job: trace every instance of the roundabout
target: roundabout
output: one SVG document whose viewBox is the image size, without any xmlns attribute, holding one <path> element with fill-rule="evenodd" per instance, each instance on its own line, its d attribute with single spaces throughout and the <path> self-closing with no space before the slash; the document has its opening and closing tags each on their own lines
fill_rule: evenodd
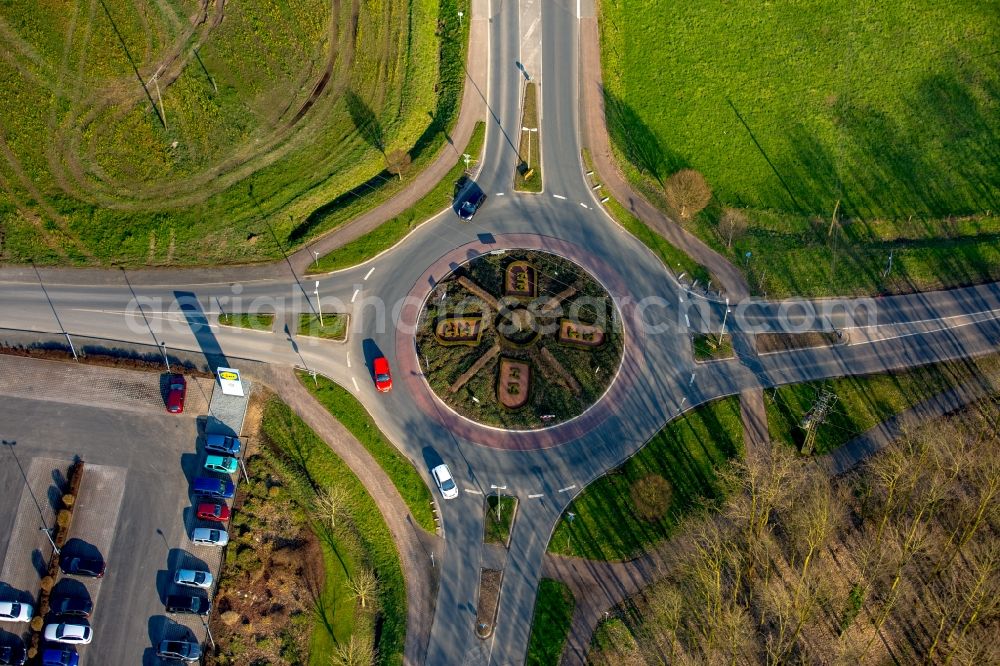
<svg viewBox="0 0 1000 666">
<path fill-rule="evenodd" d="M 621 317 L 608 291 L 581 266 L 558 255 L 536 250 L 511 249 L 480 255 L 457 267 L 427 294 L 416 328 L 416 350 L 427 382 L 438 399 L 459 415 L 481 424 L 512 430 L 534 430 L 566 422 L 582 414 L 606 392 L 620 367 L 624 342 Z"/>
</svg>

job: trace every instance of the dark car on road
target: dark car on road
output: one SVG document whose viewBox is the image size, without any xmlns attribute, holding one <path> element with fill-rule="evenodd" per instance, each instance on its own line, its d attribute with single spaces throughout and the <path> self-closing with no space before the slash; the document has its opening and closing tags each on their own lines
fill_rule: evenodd
<svg viewBox="0 0 1000 666">
<path fill-rule="evenodd" d="M 168 381 L 167 406 L 167 411 L 171 413 L 183 413 L 186 392 L 186 381 L 184 376 L 179 374 L 171 374 Z"/>
<path fill-rule="evenodd" d="M 200 646 L 196 643 L 188 641 L 174 640 L 162 640 L 158 646 L 156 654 L 160 659 L 173 660 L 187 662 L 196 662 L 200 660 L 202 652 Z"/>
<path fill-rule="evenodd" d="M 50 612 L 56 615 L 66 616 L 89 617 L 93 610 L 93 603 L 89 598 L 76 596 L 63 595 L 55 597 L 50 601 Z"/>
<path fill-rule="evenodd" d="M 99 578 L 104 576 L 106 568 L 106 563 L 99 557 L 74 556 L 69 554 L 63 553 L 60 560 L 60 568 L 63 574 Z"/>
<path fill-rule="evenodd" d="M 205 616 L 209 615 L 211 608 L 211 601 L 206 597 L 196 595 L 176 594 L 166 596 L 165 605 L 167 613 L 189 614 L 193 614 Z"/>
<path fill-rule="evenodd" d="M 26 659 L 26 651 L 24 646 L 18 638 L 15 638 L 16 643 L 0 645 L 0 664 L 12 666 L 24 666 Z"/>
<path fill-rule="evenodd" d="M 45 649 L 42 654 L 41 662 L 42 666 L 79 666 L 79 655 L 74 649 L 68 648 L 56 648 L 55 647 Z"/>
<path fill-rule="evenodd" d="M 460 218 L 467 221 L 471 221 L 476 213 L 486 200 L 486 194 L 477 189 L 470 193 L 459 206 L 457 212 Z"/>
</svg>

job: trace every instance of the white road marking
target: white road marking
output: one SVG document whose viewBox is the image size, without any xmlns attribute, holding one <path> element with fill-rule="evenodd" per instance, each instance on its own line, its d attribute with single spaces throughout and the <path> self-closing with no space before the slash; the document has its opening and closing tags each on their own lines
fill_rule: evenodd
<svg viewBox="0 0 1000 666">
<path fill-rule="evenodd" d="M 565 200 L 566 198 L 565 196 L 554 194 L 553 197 L 558 199 Z"/>
<path fill-rule="evenodd" d="M 688 314 L 685 313 L 685 320 L 688 327 L 690 327 L 690 322 Z"/>
<path fill-rule="evenodd" d="M 467 493 L 479 495 L 483 495 L 483 492 L 479 490 L 467 488 L 464 488 L 464 491 Z"/>
<path fill-rule="evenodd" d="M 503 196 L 506 194 L 503 192 L 499 192 L 494 195 L 496 196 Z"/>
<path fill-rule="evenodd" d="M 352 296 L 351 303 L 354 303 L 359 293 L 360 289 L 356 289 L 353 294 Z"/>
<path fill-rule="evenodd" d="M 530 499 L 535 499 L 540 498 L 544 496 L 544 493 L 539 493 L 535 494 L 529 494 L 528 497 Z"/>
<path fill-rule="evenodd" d="M 355 390 L 355 391 L 359 391 L 359 387 L 355 377 L 352 376 L 352 380 Z"/>
<path fill-rule="evenodd" d="M 374 271 L 376 267 L 372 267 L 365 275 L 363 279 L 363 280 L 367 281 Z"/>
<path fill-rule="evenodd" d="M 559 493 L 563 493 L 576 488 L 577 486 L 576 484 L 572 484 L 572 485 L 562 488 L 558 490 Z"/>
<path fill-rule="evenodd" d="M 695 379 L 696 375 L 693 371 L 692 373 L 689 381 L 689 386 L 694 384 Z"/>
<path fill-rule="evenodd" d="M 350 368 L 351 368 L 351 363 L 350 352 L 348 352 L 347 355 L 347 367 Z"/>
<path fill-rule="evenodd" d="M 585 203 L 581 202 L 580 203 L 581 207 L 586 208 L 584 209 L 589 209 L 589 208 Z"/>
</svg>

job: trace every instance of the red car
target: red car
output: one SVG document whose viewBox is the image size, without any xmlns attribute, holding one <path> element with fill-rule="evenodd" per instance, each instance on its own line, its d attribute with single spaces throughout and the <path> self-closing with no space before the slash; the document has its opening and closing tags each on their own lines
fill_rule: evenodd
<svg viewBox="0 0 1000 666">
<path fill-rule="evenodd" d="M 388 362 L 385 357 L 376 357 L 373 362 L 374 375 L 376 388 L 381 392 L 388 392 L 392 386 L 392 381 L 390 369 Z"/>
<path fill-rule="evenodd" d="M 230 510 L 228 506 L 224 504 L 206 503 L 202 503 L 197 506 L 196 514 L 198 519 L 219 522 L 224 522 L 230 518 Z"/>
<path fill-rule="evenodd" d="M 167 407 L 167 412 L 179 414 L 183 412 L 186 392 L 186 381 L 183 375 L 177 374 L 173 374 L 169 376 L 168 384 Z"/>
</svg>

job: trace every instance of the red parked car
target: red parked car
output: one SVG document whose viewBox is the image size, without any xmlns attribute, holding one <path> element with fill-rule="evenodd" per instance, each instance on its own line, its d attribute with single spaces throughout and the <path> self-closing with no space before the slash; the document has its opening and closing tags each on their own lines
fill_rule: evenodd
<svg viewBox="0 0 1000 666">
<path fill-rule="evenodd" d="M 169 377 L 168 384 L 167 407 L 167 412 L 179 414 L 183 412 L 186 392 L 186 381 L 183 375 L 177 374 L 173 374 Z"/>
<path fill-rule="evenodd" d="M 392 381 L 390 369 L 387 359 L 384 357 L 376 357 L 373 362 L 373 367 L 375 379 L 375 386 L 381 392 L 388 392 L 392 387 Z"/>
<path fill-rule="evenodd" d="M 206 503 L 198 504 L 196 514 L 198 519 L 219 522 L 224 522 L 230 518 L 230 510 L 228 506 L 224 504 Z"/>
</svg>

